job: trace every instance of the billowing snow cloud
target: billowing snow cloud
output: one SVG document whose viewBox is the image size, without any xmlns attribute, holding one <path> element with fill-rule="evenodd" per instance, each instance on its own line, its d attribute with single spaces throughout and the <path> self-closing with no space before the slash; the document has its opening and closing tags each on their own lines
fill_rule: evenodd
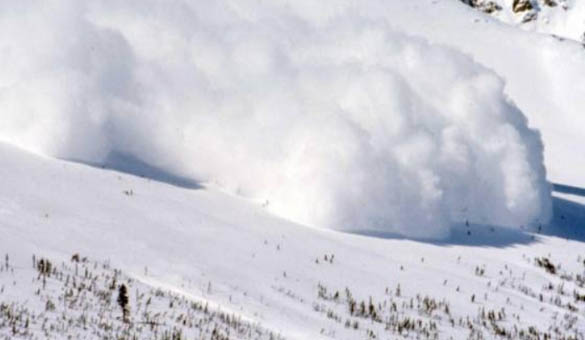
<svg viewBox="0 0 585 340">
<path fill-rule="evenodd" d="M 522 113 L 503 95 L 503 84 L 497 76 L 457 52 L 394 31 L 386 22 L 368 18 L 346 2 L 284 1 L 178 1 L 10 1 L 0 0 L 0 131 L 0 139 L 47 155 L 100 163 L 112 152 L 129 154 L 155 166 L 202 181 L 214 182 L 241 195 L 269 202 L 268 209 L 284 217 L 309 225 L 346 230 L 382 230 L 414 237 L 444 237 L 453 223 L 464 221 L 519 227 L 546 222 L 550 213 L 550 195 L 542 159 L 542 147 L 538 133 L 529 129 Z"/>
</svg>

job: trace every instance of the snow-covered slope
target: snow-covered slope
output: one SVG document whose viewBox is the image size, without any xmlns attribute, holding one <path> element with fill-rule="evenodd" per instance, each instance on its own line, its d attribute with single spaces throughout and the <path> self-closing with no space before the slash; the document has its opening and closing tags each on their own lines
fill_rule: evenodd
<svg viewBox="0 0 585 340">
<path fill-rule="evenodd" d="M 517 26 L 525 30 L 551 34 L 581 42 L 585 44 L 585 2 L 577 0 L 461 0 L 462 2 L 493 16 L 504 22 Z"/>
<path fill-rule="evenodd" d="M 456 0 L 315 0 L 233 1 L 143 0 L 82 2 L 71 0 L 0 0 L 0 64 L 0 101 L 0 201 L 0 313 L 0 338 L 111 338 L 294 339 L 495 338 L 582 338 L 585 333 L 585 156 L 580 147 L 584 142 L 585 50 L 580 42 L 537 32 L 573 33 L 560 28 L 521 30 L 508 18 L 495 19 Z M 122 283 L 129 288 L 130 314 L 125 323 L 115 300 Z M 577 18 L 579 2 L 565 1 Z M 531 11 L 552 12 L 535 6 Z"/>
<path fill-rule="evenodd" d="M 530 328 L 551 334 L 583 334 L 585 304 L 577 298 L 583 294 L 583 233 L 575 233 L 585 219 L 585 206 L 555 198 L 555 224 L 543 227 L 543 232 L 567 237 L 537 235 L 506 228 L 473 225 L 456 227 L 448 239 L 440 242 L 416 242 L 381 233 L 360 235 L 303 227 L 271 216 L 261 206 L 210 188 L 186 188 L 118 172 L 35 156 L 2 144 L 0 148 L 0 176 L 3 180 L 0 195 L 0 241 L 2 256 L 9 255 L 9 269 L 0 271 L 0 304 L 19 306 L 42 316 L 29 322 L 29 331 L 39 337 L 43 318 L 49 318 L 45 325 L 62 324 L 55 314 L 73 318 L 84 310 L 81 302 L 75 303 L 59 293 L 65 283 L 52 276 L 44 290 L 31 263 L 31 257 L 50 259 L 57 269 L 72 277 L 76 264 L 69 260 L 76 253 L 89 258 L 89 265 L 80 266 L 78 283 L 96 276 L 98 292 L 113 276 L 101 263 L 122 269 L 119 280 L 126 283 L 126 274 L 134 280 L 130 289 L 132 332 L 144 321 L 145 295 L 152 296 L 151 316 L 159 311 L 158 320 L 167 325 L 177 325 L 185 335 L 199 330 L 163 319 L 184 313 L 185 299 L 234 316 L 259 329 L 291 339 L 367 339 L 372 333 L 379 339 L 392 339 L 400 332 L 413 338 L 420 333 L 438 334 L 439 338 L 464 338 L 472 334 L 489 338 L 499 329 L 516 338 L 522 329 L 525 334 Z M 84 307 L 87 319 L 108 315 L 115 330 L 124 331 L 117 306 L 107 305 L 110 309 Z M 94 338 L 93 330 L 72 322 L 63 333 Z M 554 275 L 536 265 L 535 259 L 544 257 L 558 267 Z M 0 334 L 11 339 L 12 329 L 5 316 L 0 312 Z M 166 291 L 175 294 L 176 307 L 171 309 Z M 83 290 L 83 301 L 92 301 L 92 293 Z M 56 307 L 46 311 L 46 300 L 54 301 Z M 230 339 L 262 338 L 239 336 L 234 331 Z M 365 301 L 366 311 L 360 312 L 360 301 Z M 374 306 L 375 318 L 369 306 L 370 298 Z M 190 320 L 201 318 L 195 311 Z M 354 312 L 350 313 L 352 301 L 356 303 Z"/>
</svg>

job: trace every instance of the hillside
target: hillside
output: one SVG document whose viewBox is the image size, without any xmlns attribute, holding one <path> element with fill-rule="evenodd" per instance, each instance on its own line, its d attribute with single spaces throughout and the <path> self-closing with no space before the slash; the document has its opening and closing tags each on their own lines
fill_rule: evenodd
<svg viewBox="0 0 585 340">
<path fill-rule="evenodd" d="M 0 332 L 6 338 L 43 337 L 43 329 L 50 329 L 51 338 L 96 338 L 96 334 L 153 336 L 142 323 L 152 319 L 161 324 L 157 330 L 159 338 L 178 329 L 184 335 L 202 334 L 208 340 L 215 327 L 224 335 L 231 329 L 230 339 L 262 338 L 270 332 L 288 339 L 343 339 L 392 338 L 398 334 L 415 339 L 417 335 L 444 338 L 491 338 L 498 329 L 515 338 L 531 330 L 556 337 L 582 334 L 585 324 L 581 311 L 585 308 L 583 272 L 585 206 L 555 197 L 555 221 L 537 234 L 493 226 L 459 225 L 446 240 L 419 242 L 381 233 L 368 234 L 342 233 L 296 225 L 271 216 L 261 206 L 217 191 L 214 187 L 186 188 L 114 171 L 33 156 L 11 147 L 1 146 L 0 173 L 5 180 L 0 198 L 2 253 L 8 257 L 0 273 L 2 312 Z M 242 322 L 245 329 L 258 329 L 254 336 L 244 335 L 197 309 L 188 314 L 191 321 L 204 320 L 199 327 L 172 321 L 190 309 L 189 305 L 207 306 L 210 312 L 225 313 Z M 130 285 L 131 328 L 121 322 L 121 312 L 113 301 L 117 293 L 107 291 L 114 277 Z M 57 271 L 47 279 L 47 289 L 31 258 L 50 260 Z M 99 327 L 87 327 L 78 319 L 85 320 L 103 318 L 113 326 L 109 333 Z M 105 290 L 111 302 L 99 304 L 99 289 L 82 290 L 92 284 Z M 371 311 L 358 312 L 361 301 L 374 303 L 376 317 L 372 320 Z M 17 310 L 25 310 L 13 329 L 9 315 L 19 315 Z M 67 298 L 68 288 L 76 281 L 80 291 Z M 537 263 L 545 258 L 553 265 L 554 273 Z M 73 254 L 88 258 L 87 263 L 71 262 Z M 60 315 L 73 320 L 71 324 L 60 322 Z M 177 307 L 168 307 L 169 299 L 176 300 Z M 490 310 L 500 316 L 490 321 Z M 150 296 L 153 302 L 150 309 L 145 304 Z M 351 300 L 356 302 L 355 311 L 351 312 Z M 26 321 L 31 312 L 37 318 Z M 56 306 L 47 309 L 48 300 Z"/>
<path fill-rule="evenodd" d="M 517 339 L 521 333 L 530 338 L 547 334 L 555 338 L 577 336 L 585 330 L 583 265 L 585 206 L 555 197 L 555 221 L 537 234 L 494 226 L 459 225 L 443 241 L 414 241 L 383 233 L 343 233 L 297 225 L 269 215 L 262 206 L 218 191 L 213 187 L 187 188 L 119 172 L 34 156 L 8 146 L 1 146 L 0 175 L 4 180 L 0 200 L 2 207 L 0 215 L 3 264 L 0 273 L 0 334 L 5 338 L 133 338 L 159 338 L 180 334 L 185 338 L 218 339 L 254 339 L 275 338 L 298 339 L 391 339 L 400 334 L 407 338 L 493 338 L 497 332 Z M 123 324 L 121 310 L 116 304 L 117 288 L 110 288 L 114 279 L 129 286 L 131 324 Z M 38 264 L 41 259 L 49 260 L 54 268 L 45 279 Z M 235 324 L 226 321 L 228 315 Z"/>
<path fill-rule="evenodd" d="M 584 339 L 585 327 L 585 156 L 579 147 L 584 144 L 585 51 L 581 40 L 584 6 L 577 0 L 476 1 L 442 0 L 311 0 L 239 1 L 143 0 L 82 2 L 73 0 L 0 1 L 0 64 L 0 109 L 0 339 L 272 339 Z"/>
</svg>

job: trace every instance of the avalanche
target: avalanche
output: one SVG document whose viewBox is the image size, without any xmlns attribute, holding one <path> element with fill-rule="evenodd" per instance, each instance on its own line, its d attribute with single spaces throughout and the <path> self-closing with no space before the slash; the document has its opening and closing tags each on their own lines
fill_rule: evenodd
<svg viewBox="0 0 585 340">
<path fill-rule="evenodd" d="M 208 1 L 186 0 L 0 0 L 0 225 L 0 339 L 165 339 L 235 340 L 478 339 L 584 339 L 585 329 L 585 156 L 583 152 L 585 49 L 577 40 L 583 8 L 578 0 L 556 0 L 558 7 L 544 7 L 544 0 L 529 0 L 538 18 L 523 24 L 524 12 L 508 15 L 512 1 L 492 0 L 503 9 L 490 16 L 457 0 L 226 0 Z"/>
<path fill-rule="evenodd" d="M 551 213 L 550 194 L 542 159 L 543 147 L 538 133 L 529 128 L 525 117 L 504 92 L 504 83 L 497 75 L 456 50 L 432 44 L 411 36 L 384 11 L 374 11 L 382 2 L 296 2 L 217 1 L 210 3 L 186 1 L 100 1 L 96 2 L 58 1 L 3 3 L 0 24 L 0 62 L 11 67 L 0 70 L 0 101 L 2 120 L 0 139 L 42 154 L 102 165 L 120 154 L 197 181 L 215 183 L 229 191 L 264 202 L 273 213 L 307 225 L 346 230 L 381 230 L 414 237 L 437 238 L 448 236 L 451 225 L 465 221 L 514 227 L 535 226 L 548 222 Z"/>
</svg>

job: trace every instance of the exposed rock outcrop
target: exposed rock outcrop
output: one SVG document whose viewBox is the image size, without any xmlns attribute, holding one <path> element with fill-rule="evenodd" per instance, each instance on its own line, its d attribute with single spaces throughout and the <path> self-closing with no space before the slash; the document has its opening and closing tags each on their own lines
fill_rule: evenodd
<svg viewBox="0 0 585 340">
<path fill-rule="evenodd" d="M 489 0 L 460 0 L 470 6 L 478 9 L 486 13 L 491 14 L 497 11 L 503 10 L 502 9 L 502 7 L 497 3 L 493 1 Z"/>
<path fill-rule="evenodd" d="M 529 11 L 535 8 L 530 0 L 514 0 L 513 3 L 512 9 L 514 13 L 517 13 Z"/>
</svg>

